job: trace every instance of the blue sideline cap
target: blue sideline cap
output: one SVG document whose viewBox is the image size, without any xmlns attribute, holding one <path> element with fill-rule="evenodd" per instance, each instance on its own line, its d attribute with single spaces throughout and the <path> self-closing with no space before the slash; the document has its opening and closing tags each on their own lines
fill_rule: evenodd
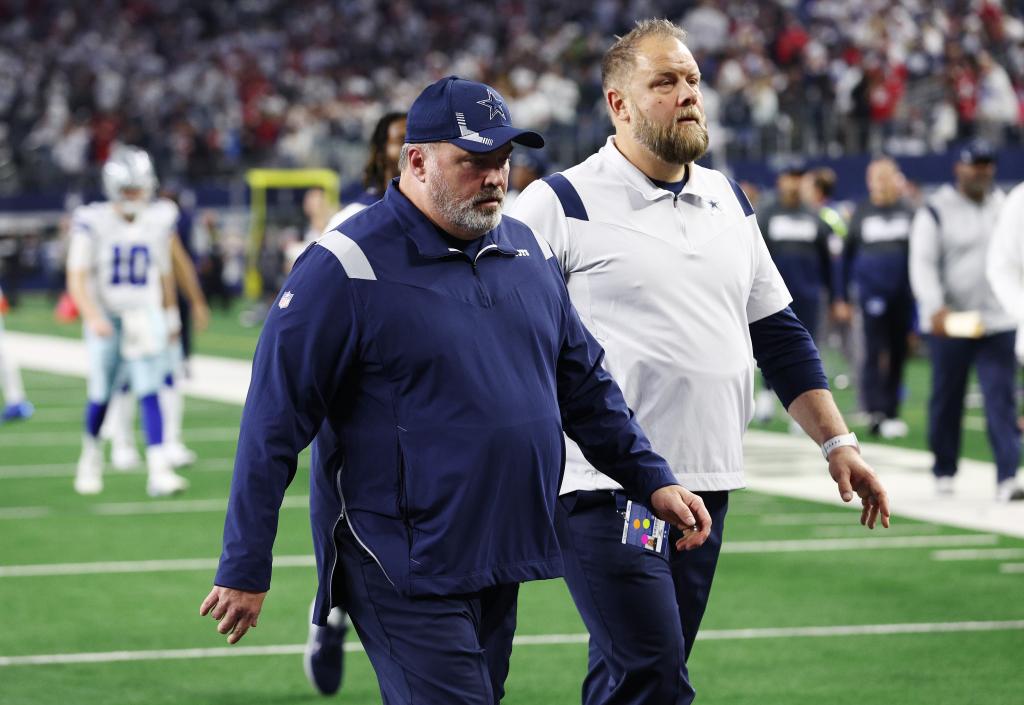
<svg viewBox="0 0 1024 705">
<path fill-rule="evenodd" d="M 981 139 L 974 139 L 962 148 L 959 155 L 959 161 L 966 164 L 993 163 L 996 161 L 996 152 L 992 144 L 985 140 Z"/>
<path fill-rule="evenodd" d="M 544 140 L 539 133 L 512 127 L 509 110 L 504 100 L 496 90 L 487 85 L 453 76 L 448 76 L 428 86 L 416 99 L 410 108 L 407 116 L 406 143 L 450 142 L 467 151 L 479 153 L 493 151 L 512 141 L 534 149 L 544 147 Z"/>
</svg>

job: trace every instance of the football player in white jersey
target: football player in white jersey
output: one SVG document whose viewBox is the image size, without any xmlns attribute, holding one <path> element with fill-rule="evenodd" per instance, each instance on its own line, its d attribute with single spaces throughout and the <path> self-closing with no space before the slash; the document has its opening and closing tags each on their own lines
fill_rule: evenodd
<svg viewBox="0 0 1024 705">
<path fill-rule="evenodd" d="M 181 382 L 187 378 L 186 360 L 182 336 L 176 336 L 169 340 L 166 357 L 167 369 L 159 394 L 163 422 L 165 454 L 172 467 L 179 468 L 190 465 L 196 461 L 196 453 L 183 444 L 182 429 L 184 414 L 184 396 L 181 390 Z M 111 465 L 117 470 L 132 470 L 142 463 L 135 442 L 135 398 L 131 391 L 126 369 L 122 368 L 107 410 L 107 414 L 101 430 L 101 437 L 111 440 Z M 192 321 L 196 330 L 204 331 L 209 323 L 209 310 L 193 262 L 176 232 L 172 232 L 170 241 L 172 268 L 175 282 L 189 304 Z"/>
<path fill-rule="evenodd" d="M 0 422 L 31 418 L 34 411 L 33 405 L 26 400 L 24 389 L 18 365 L 6 349 L 4 330 L 4 317 L 7 306 L 2 290 L 0 290 L 0 389 L 3 395 L 4 409 L 0 418 Z"/>
<path fill-rule="evenodd" d="M 88 395 L 82 450 L 73 487 L 81 494 L 96 494 L 102 490 L 102 448 L 98 436 L 120 369 L 126 368 L 131 387 L 140 402 L 147 443 L 148 495 L 163 496 L 183 491 L 189 483 L 173 471 L 163 444 L 163 421 L 157 393 L 167 371 L 166 352 L 169 339 L 180 332 L 180 316 L 175 304 L 170 245 L 178 215 L 177 207 L 169 201 L 152 201 L 156 180 L 151 161 L 144 151 L 130 147 L 118 147 L 105 164 L 102 171 L 103 189 L 109 201 L 82 206 L 73 212 L 67 268 L 68 290 L 83 317 L 86 347 L 89 358 Z"/>
</svg>

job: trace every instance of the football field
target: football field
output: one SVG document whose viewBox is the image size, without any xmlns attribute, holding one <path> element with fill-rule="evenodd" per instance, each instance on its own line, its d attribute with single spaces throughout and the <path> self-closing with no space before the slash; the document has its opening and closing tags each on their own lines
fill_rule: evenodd
<svg viewBox="0 0 1024 705">
<path fill-rule="evenodd" d="M 97 497 L 78 497 L 71 488 L 86 386 L 80 377 L 25 369 L 25 385 L 38 411 L 29 423 L 0 425 L 0 704 L 106 705 L 113 703 L 200 703 L 247 704 L 324 702 L 306 683 L 300 663 L 314 578 L 307 513 L 308 465 L 303 458 L 282 510 L 273 583 L 258 627 L 232 648 L 197 609 L 209 589 L 217 560 L 241 409 L 237 404 L 194 398 L 188 401 L 185 438 L 201 459 L 184 473 L 193 486 L 180 498 L 149 500 L 143 472 L 106 472 L 104 492 Z M 1002 533 L 909 519 L 896 510 L 891 530 L 870 532 L 858 525 L 856 511 L 828 504 L 746 490 L 732 494 L 723 553 L 709 610 L 689 665 L 700 703 L 707 705 L 753 704 L 816 705 L 855 703 L 1012 705 L 1024 701 L 1024 540 Z M 504 702 L 514 705 L 577 704 L 587 656 L 585 631 L 560 580 L 526 584 L 521 592 L 518 635 Z M 362 705 L 381 702 L 371 668 L 352 635 L 342 693 L 331 700 Z M 219 315 L 199 351 L 243 359 L 250 355 L 256 332 L 239 327 L 232 316 Z M 30 302 L 7 322 L 12 330 L 75 336 L 77 328 L 55 330 L 42 303 Z M 983 431 L 967 426 L 967 453 L 985 461 Z M 918 361 L 912 395 L 920 399 L 926 370 Z M 828 487 L 823 467 L 821 477 L 806 480 Z"/>
</svg>

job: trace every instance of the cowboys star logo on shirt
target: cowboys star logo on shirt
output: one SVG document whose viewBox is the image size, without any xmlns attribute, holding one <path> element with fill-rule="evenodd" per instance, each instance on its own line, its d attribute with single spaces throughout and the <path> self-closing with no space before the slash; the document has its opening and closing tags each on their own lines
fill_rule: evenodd
<svg viewBox="0 0 1024 705">
<path fill-rule="evenodd" d="M 508 121 L 501 98 L 489 89 L 487 91 L 487 98 L 476 103 L 488 108 L 489 112 L 488 120 L 493 120 L 496 115 L 500 115 L 503 121 Z"/>
</svg>

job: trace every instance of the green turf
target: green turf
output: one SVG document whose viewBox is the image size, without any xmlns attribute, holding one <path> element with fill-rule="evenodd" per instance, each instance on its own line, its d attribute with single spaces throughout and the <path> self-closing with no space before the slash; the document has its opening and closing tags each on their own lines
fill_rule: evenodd
<svg viewBox="0 0 1024 705">
<path fill-rule="evenodd" d="M 218 551 L 240 408 L 229 404 L 190 399 L 186 419 L 186 439 L 201 454 L 200 464 L 186 472 L 193 486 L 183 497 L 157 502 L 145 498 L 143 473 L 107 473 L 104 494 L 94 498 L 78 497 L 71 488 L 85 386 L 81 379 L 25 371 L 25 383 L 39 411 L 31 422 L 0 425 L 0 566 L 165 559 L 215 559 Z M 1000 574 L 997 561 L 935 562 L 929 549 L 733 553 L 727 547 L 744 541 L 870 536 L 850 510 L 745 491 L 734 493 L 714 594 L 703 626 L 706 631 L 790 627 L 1024 619 L 1024 574 Z M 1009 704 L 1020 702 L 1024 630 L 984 632 L 709 640 L 698 642 L 689 665 L 702 705 L 762 704 L 957 703 Z M 0 578 L 0 656 L 227 647 L 211 620 L 198 617 L 198 605 L 210 587 L 212 569 L 165 572 Z M 110 703 L 317 703 L 304 679 L 298 654 L 63 665 L 0 666 L 0 704 L 106 705 Z M 576 704 L 586 665 L 586 646 L 576 643 L 515 648 L 505 702 L 514 705 Z M 278 568 L 259 627 L 241 645 L 301 644 L 314 580 L 313 568 Z M 582 634 L 583 627 L 560 580 L 525 585 L 520 604 L 519 635 Z M 309 556 L 311 543 L 306 510 L 301 506 L 283 509 L 276 551 L 277 556 Z M 375 680 L 363 653 L 349 653 L 345 688 L 336 703 L 380 703 Z M 912 536 L 970 533 L 896 516 L 891 534 Z M 167 507 L 205 501 L 200 510 L 179 513 L 103 514 L 133 504 Z M 234 321 L 217 320 L 238 357 L 256 335 Z M 802 514 L 844 514 L 848 523 L 779 525 L 771 519 Z M 306 464 L 302 463 L 288 497 L 300 498 L 308 493 Z M 912 399 L 927 370 L 919 360 L 912 367 Z M 46 516 L 18 517 L 3 512 L 12 508 L 36 508 Z M 27 305 L 10 328 L 30 329 Z M 999 547 L 1024 547 L 1024 541 L 1001 537 Z"/>
</svg>

